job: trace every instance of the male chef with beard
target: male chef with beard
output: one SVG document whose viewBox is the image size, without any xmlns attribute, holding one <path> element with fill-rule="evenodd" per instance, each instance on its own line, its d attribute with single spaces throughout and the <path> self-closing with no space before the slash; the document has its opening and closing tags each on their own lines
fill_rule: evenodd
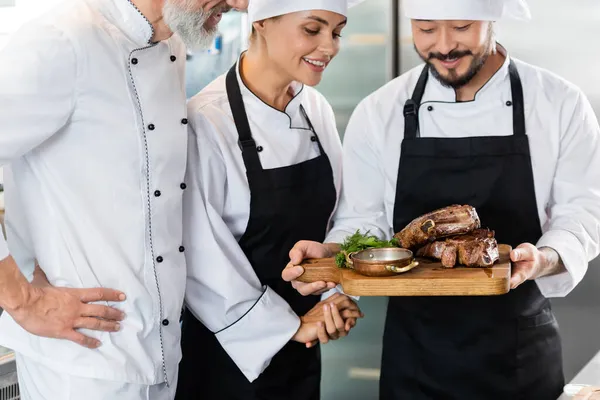
<svg viewBox="0 0 600 400">
<path fill-rule="evenodd" d="M 359 229 L 388 238 L 424 213 L 453 204 L 469 204 L 477 208 L 482 224 L 496 232 L 498 242 L 512 245 L 513 270 L 510 294 L 496 297 L 391 297 L 384 332 L 380 399 L 518 399 L 553 400 L 561 395 L 564 381 L 559 331 L 548 298 L 565 296 L 582 280 L 590 260 L 598 256 L 600 237 L 600 128 L 591 106 L 580 89 L 548 71 L 513 58 L 494 38 L 494 22 L 506 18 L 527 19 L 531 16 L 524 0 L 405 0 L 406 16 L 411 19 L 415 49 L 425 62 L 382 87 L 359 104 L 350 121 L 344 140 L 344 174 L 342 200 L 325 245 L 300 241 L 290 254 L 292 260 L 282 277 L 291 281 L 303 273 L 299 263 L 306 258 L 333 256 L 344 238 Z M 292 283 L 304 295 L 326 286 L 324 282 L 310 284 Z"/>
<path fill-rule="evenodd" d="M 169 400 L 174 397 L 178 364 L 181 357 L 179 320 L 186 286 L 186 245 L 204 250 L 212 263 L 196 263 L 193 268 L 214 268 L 215 274 L 198 274 L 196 284 L 202 289 L 187 306 L 210 328 L 250 381 L 257 377 L 273 355 L 300 329 L 298 319 L 283 299 L 247 276 L 254 276 L 251 265 L 230 263 L 219 250 L 223 246 L 210 234 L 216 221 L 208 218 L 200 198 L 192 214 L 182 218 L 182 199 L 187 188 L 185 180 L 188 133 L 184 74 L 186 49 L 206 44 L 214 34 L 222 12 L 231 7 L 246 8 L 247 0 L 68 0 L 54 10 L 23 27 L 0 53 L 0 164 L 10 165 L 6 175 L 7 245 L 0 234 L 0 305 L 5 311 L 0 320 L 0 344 L 15 350 L 22 400 Z M 199 225 L 196 236 L 184 240 L 184 219 Z M 265 324 L 264 314 L 278 316 Z"/>
</svg>

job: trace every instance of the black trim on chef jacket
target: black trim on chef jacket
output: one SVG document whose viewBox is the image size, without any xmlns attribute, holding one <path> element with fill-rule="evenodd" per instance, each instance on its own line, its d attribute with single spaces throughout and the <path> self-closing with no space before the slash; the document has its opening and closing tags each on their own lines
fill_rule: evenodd
<svg viewBox="0 0 600 400">
<path fill-rule="evenodd" d="M 297 315 L 303 315 L 315 306 L 320 300 L 319 296 L 302 296 L 288 283 L 282 280 L 281 273 L 289 260 L 289 251 L 299 239 L 323 242 L 337 198 L 331 165 L 310 120 L 301 105 L 300 111 L 307 122 L 319 148 L 321 154 L 313 159 L 293 165 L 271 169 L 263 169 L 256 144 L 252 136 L 234 65 L 227 75 L 226 82 L 227 92 L 237 130 L 251 195 L 249 220 L 245 232 L 239 241 L 240 246 L 253 267 L 262 284 L 269 287 L 286 301 Z M 204 398 L 226 400 L 318 400 L 320 396 L 321 363 L 319 346 L 308 349 L 304 345 L 290 340 L 273 358 L 270 364 L 258 379 L 252 383 L 248 381 L 217 341 L 213 333 L 209 331 L 187 311 L 184 315 L 182 347 L 183 357 L 180 370 L 177 400 Z M 269 341 L 268 337 L 259 340 Z"/>
<path fill-rule="evenodd" d="M 380 395 L 381 400 L 412 399 L 554 400 L 560 396 L 564 382 L 561 344 L 557 325 L 548 300 L 543 297 L 534 281 L 528 281 L 504 296 L 460 297 L 392 297 L 389 302 L 384 335 Z M 528 137 L 525 128 L 523 91 L 517 68 L 511 60 L 509 67 L 513 113 L 513 135 L 452 138 L 420 137 L 418 111 L 428 78 L 427 66 L 422 72 L 411 99 L 406 102 L 404 139 L 402 143 L 394 208 L 394 231 L 398 232 L 415 218 L 430 211 L 453 204 L 469 204 L 477 209 L 482 225 L 495 231 L 498 242 L 516 246 L 525 242 L 536 243 L 542 234 L 536 200 Z"/>
<path fill-rule="evenodd" d="M 152 261 L 153 273 L 155 281 L 159 304 L 159 308 L 158 323 L 161 352 L 161 357 L 163 373 L 166 384 L 170 385 L 167 372 L 164 348 L 163 328 L 162 321 L 164 320 L 162 296 L 156 265 L 155 251 L 153 241 L 152 218 L 152 204 L 150 172 L 150 160 L 146 127 L 142 105 L 137 88 L 131 64 L 136 64 L 138 59 L 132 57 L 134 53 L 143 51 L 155 46 L 155 44 L 149 44 L 148 46 L 132 50 L 129 56 L 131 63 L 128 67 L 130 78 L 140 114 L 142 130 L 142 136 L 144 149 L 145 165 L 146 170 L 145 173 L 147 205 L 150 254 Z"/>
</svg>

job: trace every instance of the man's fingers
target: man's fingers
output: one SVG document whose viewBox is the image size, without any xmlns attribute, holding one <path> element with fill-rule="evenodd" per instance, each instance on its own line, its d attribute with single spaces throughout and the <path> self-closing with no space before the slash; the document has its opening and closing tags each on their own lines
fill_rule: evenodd
<svg viewBox="0 0 600 400">
<path fill-rule="evenodd" d="M 98 331 L 112 332 L 116 332 L 120 330 L 120 324 L 117 322 L 106 321 L 101 319 L 95 318 L 80 318 L 75 321 L 74 328 L 77 329 L 86 329 Z"/>
<path fill-rule="evenodd" d="M 518 246 L 518 247 L 511 251 L 510 256 L 512 262 L 529 261 L 533 261 L 535 257 L 536 247 L 531 244 L 525 243 Z"/>
<path fill-rule="evenodd" d="M 111 289 L 101 288 L 96 288 L 94 289 L 77 289 L 75 290 L 79 297 L 81 301 L 86 303 L 102 301 L 107 302 L 117 302 L 124 301 L 126 298 L 125 294 L 119 291 Z"/>
<path fill-rule="evenodd" d="M 87 304 L 82 307 L 82 317 L 87 317 L 100 318 L 111 321 L 122 321 L 124 318 L 124 313 L 114 308 L 100 305 L 91 304 Z"/>
<path fill-rule="evenodd" d="M 98 340 L 88 337 L 78 332 L 74 331 L 70 331 L 67 335 L 65 335 L 64 339 L 68 340 L 90 349 L 94 349 L 98 348 L 101 344 Z"/>
<path fill-rule="evenodd" d="M 531 277 L 533 272 L 534 263 L 530 261 L 520 262 L 513 266 L 513 270 L 511 276 L 510 283 L 511 289 L 515 289 Z"/>
</svg>

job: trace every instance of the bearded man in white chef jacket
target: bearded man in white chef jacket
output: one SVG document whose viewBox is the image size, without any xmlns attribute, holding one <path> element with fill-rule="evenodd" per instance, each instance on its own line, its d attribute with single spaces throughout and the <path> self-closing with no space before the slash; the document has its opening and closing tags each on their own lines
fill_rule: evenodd
<svg viewBox="0 0 600 400">
<path fill-rule="evenodd" d="M 349 123 L 344 140 L 344 171 L 342 199 L 325 245 L 301 241 L 292 251 L 292 262 L 282 276 L 290 281 L 303 272 L 298 265 L 304 258 L 332 256 L 346 236 L 360 229 L 388 238 L 405 227 L 411 220 L 434 209 L 455 204 L 469 204 L 477 208 L 482 224 L 496 231 L 498 242 L 512 245 L 513 270 L 509 295 L 488 297 L 398 297 L 390 299 L 384 335 L 380 399 L 526 399 L 547 400 L 559 398 L 563 388 L 562 353 L 558 327 L 547 298 L 565 296 L 582 280 L 590 260 L 598 256 L 600 239 L 600 130 L 596 116 L 584 94 L 576 86 L 545 70 L 515 59 L 494 39 L 493 22 L 503 18 L 530 18 L 529 10 L 524 0 L 405 0 L 406 15 L 411 19 L 415 49 L 425 62 L 392 81 L 359 103 Z M 304 295 L 313 291 L 313 284 L 293 283 Z"/>
<path fill-rule="evenodd" d="M 67 0 L 64 4 L 22 28 L 0 54 L 0 163 L 8 164 L 6 194 L 8 247 L 0 236 L 0 305 L 5 311 L 0 321 L 0 344 L 16 351 L 22 400 L 173 399 L 180 355 L 180 319 L 186 279 L 186 244 L 182 224 L 182 198 L 187 186 L 185 179 L 187 144 L 186 100 L 184 86 L 185 46 L 205 45 L 214 34 L 222 12 L 231 7 L 246 8 L 247 0 Z M 200 200 L 194 210 L 193 221 L 199 224 L 198 248 L 210 251 L 212 265 L 218 273 L 201 275 L 202 290 L 188 306 L 215 334 L 249 380 L 255 379 L 297 328 L 297 320 L 283 299 L 246 276 L 252 276 L 251 265 L 229 268 L 211 231 L 213 224 Z M 262 315 L 278 307 L 282 314 L 266 325 Z M 268 331 L 270 340 L 250 344 Z"/>
</svg>

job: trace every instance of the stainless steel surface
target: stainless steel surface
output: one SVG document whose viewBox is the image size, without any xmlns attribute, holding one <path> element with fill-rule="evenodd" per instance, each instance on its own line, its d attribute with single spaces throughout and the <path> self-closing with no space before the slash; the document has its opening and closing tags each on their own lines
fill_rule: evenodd
<svg viewBox="0 0 600 400">
<path fill-rule="evenodd" d="M 0 400 L 17 400 L 20 398 L 14 354 L 10 350 L 0 346 Z"/>
<path fill-rule="evenodd" d="M 20 392 L 19 387 L 17 381 L 17 372 L 13 372 L 6 375 L 0 375 L 0 400 L 20 400 Z"/>
</svg>

